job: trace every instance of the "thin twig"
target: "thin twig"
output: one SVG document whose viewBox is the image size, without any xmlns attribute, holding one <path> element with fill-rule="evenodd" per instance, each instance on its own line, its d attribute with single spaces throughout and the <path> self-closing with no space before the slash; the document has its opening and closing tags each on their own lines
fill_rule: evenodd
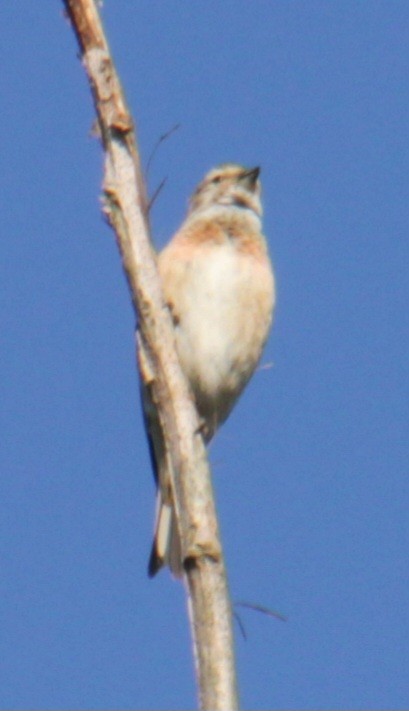
<svg viewBox="0 0 409 711">
<path fill-rule="evenodd" d="M 287 617 L 278 612 L 260 604 L 244 602 L 245 601 L 234 602 L 234 607 L 242 607 L 256 611 L 261 613 L 267 616 L 272 617 L 281 621 L 285 622 L 287 621 Z"/>
<path fill-rule="evenodd" d="M 247 641 L 247 633 L 242 620 L 239 614 L 235 611 L 233 611 L 233 616 L 237 623 L 240 631 L 244 640 Z"/>
<path fill-rule="evenodd" d="M 146 177 L 148 177 L 150 168 L 161 143 L 169 139 L 171 135 L 177 131 L 180 127 L 179 122 L 172 127 L 165 133 L 161 135 L 154 146 L 148 159 L 146 167 L 145 172 Z"/>
<path fill-rule="evenodd" d="M 150 199 L 148 207 L 148 211 L 150 212 L 157 198 L 167 181 L 167 177 L 163 178 L 159 185 L 154 192 L 152 197 Z"/>
</svg>

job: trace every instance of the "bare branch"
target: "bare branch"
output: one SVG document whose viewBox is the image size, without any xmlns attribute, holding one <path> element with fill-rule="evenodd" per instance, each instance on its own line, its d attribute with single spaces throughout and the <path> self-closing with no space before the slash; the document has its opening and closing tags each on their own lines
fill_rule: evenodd
<svg viewBox="0 0 409 711">
<path fill-rule="evenodd" d="M 63 0 L 76 35 L 92 92 L 100 129 L 105 158 L 103 210 L 115 233 L 134 308 L 140 322 L 139 359 L 141 375 L 157 406 L 164 435 L 174 472 L 173 493 L 180 534 L 199 689 L 200 705 L 202 709 L 233 711 L 238 707 L 235 676 L 231 610 L 213 497 L 211 479 L 197 415 L 188 387 L 182 374 L 174 347 L 172 326 L 168 310 L 164 308 L 154 253 L 149 239 L 148 204 L 137 148 L 134 127 L 104 34 L 95 0 Z"/>
</svg>

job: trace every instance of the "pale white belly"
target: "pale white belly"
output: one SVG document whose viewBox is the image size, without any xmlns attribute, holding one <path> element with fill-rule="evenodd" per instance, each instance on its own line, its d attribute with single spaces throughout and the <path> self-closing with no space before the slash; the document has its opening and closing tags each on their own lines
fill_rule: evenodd
<svg viewBox="0 0 409 711">
<path fill-rule="evenodd" d="M 186 268 L 181 286 L 176 294 L 172 294 L 173 307 L 177 316 L 176 337 L 179 358 L 196 397 L 198 408 L 203 417 L 223 421 L 257 364 L 270 326 L 273 301 L 273 284 L 269 269 L 235 249 L 231 243 L 208 250 L 205 257 L 192 260 Z"/>
</svg>

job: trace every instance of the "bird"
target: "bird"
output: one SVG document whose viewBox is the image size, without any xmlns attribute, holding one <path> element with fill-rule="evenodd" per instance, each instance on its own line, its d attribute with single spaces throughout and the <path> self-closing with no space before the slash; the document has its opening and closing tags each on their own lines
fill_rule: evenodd
<svg viewBox="0 0 409 711">
<path fill-rule="evenodd" d="M 233 163 L 224 163 L 208 171 L 191 196 L 186 217 L 181 226 L 158 256 L 158 267 L 164 298 L 173 320 L 176 348 L 181 367 L 190 387 L 202 425 L 203 437 L 207 445 L 228 416 L 258 364 L 271 327 L 276 298 L 275 279 L 266 239 L 262 231 L 262 217 L 260 167 L 249 168 Z M 148 577 L 153 577 L 165 564 L 176 578 L 181 578 L 183 571 L 180 540 L 172 500 L 171 480 L 168 460 L 156 409 L 151 402 L 147 391 L 143 388 L 142 399 L 151 457 L 157 486 L 157 497 L 154 539 L 148 566 Z"/>
</svg>

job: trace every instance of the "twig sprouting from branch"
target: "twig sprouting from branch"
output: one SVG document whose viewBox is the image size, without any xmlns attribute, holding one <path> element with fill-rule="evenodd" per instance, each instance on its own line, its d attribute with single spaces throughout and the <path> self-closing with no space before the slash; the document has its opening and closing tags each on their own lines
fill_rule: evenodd
<svg viewBox="0 0 409 711">
<path fill-rule="evenodd" d="M 150 212 L 158 196 L 162 190 L 167 181 L 167 177 L 166 177 L 162 179 L 162 180 L 150 199 L 148 207 L 149 212 Z"/>
<path fill-rule="evenodd" d="M 241 618 L 239 614 L 235 611 L 233 611 L 233 616 L 237 623 L 240 631 L 244 640 L 247 641 L 247 633 L 245 627 Z"/>
<path fill-rule="evenodd" d="M 287 617 L 278 612 L 260 604 L 244 602 L 245 601 L 234 602 L 234 607 L 243 607 L 254 611 L 259 612 L 267 616 L 272 617 L 281 621 L 285 622 L 287 621 Z"/>
<path fill-rule="evenodd" d="M 172 135 L 174 133 L 180 128 L 180 124 L 178 122 L 166 132 L 159 137 L 148 159 L 146 167 L 145 172 L 146 177 L 148 177 L 150 168 L 152 164 L 160 145 L 165 141 L 169 139 Z"/>
</svg>

